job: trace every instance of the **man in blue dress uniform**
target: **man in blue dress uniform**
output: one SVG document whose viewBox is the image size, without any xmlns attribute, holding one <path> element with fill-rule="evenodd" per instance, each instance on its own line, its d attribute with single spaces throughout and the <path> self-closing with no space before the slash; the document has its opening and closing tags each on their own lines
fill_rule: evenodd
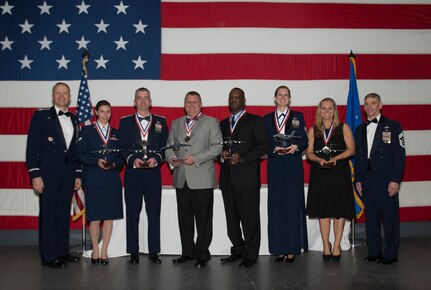
<svg viewBox="0 0 431 290">
<path fill-rule="evenodd" d="M 130 253 L 129 263 L 139 263 L 139 232 L 138 230 L 140 213 L 142 209 L 142 202 L 144 197 L 145 203 L 145 207 L 148 220 L 148 239 L 149 259 L 154 263 L 161 263 L 160 254 L 160 228 L 161 194 L 162 188 L 160 167 L 164 159 L 164 153 L 159 149 L 166 145 L 168 134 L 168 130 L 165 118 L 150 113 L 150 108 L 152 104 L 151 95 L 149 90 L 145 88 L 138 88 L 135 93 L 134 104 L 137 110 L 135 114 L 121 118 L 119 129 L 119 140 L 122 150 L 122 156 L 125 161 L 126 167 L 124 183 L 125 191 L 127 235 L 127 252 Z"/>
<path fill-rule="evenodd" d="M 356 153 L 355 158 L 355 181 L 358 192 L 364 198 L 366 213 L 366 231 L 368 246 L 368 255 L 364 260 L 370 262 L 377 261 L 382 264 L 391 264 L 397 261 L 399 246 L 399 200 L 398 195 L 405 162 L 405 152 L 404 135 L 400 124 L 381 115 L 381 110 L 383 106 L 379 94 L 371 93 L 365 96 L 364 105 L 367 121 L 359 126 L 356 131 L 355 142 Z M 383 252 L 380 222 L 383 221 L 385 241 L 385 248 Z"/>
<path fill-rule="evenodd" d="M 62 268 L 66 266 L 66 262 L 77 262 L 80 258 L 69 255 L 70 210 L 73 191 L 79 189 L 81 185 L 81 166 L 76 160 L 76 141 L 79 129 L 79 125 L 76 116 L 67 110 L 71 100 L 70 89 L 67 84 L 59 82 L 52 88 L 52 98 L 53 106 L 48 109 L 41 109 L 35 112 L 31 121 L 27 140 L 26 161 L 33 188 L 39 195 L 40 210 L 39 215 L 39 243 L 42 265 L 54 268 Z"/>
</svg>

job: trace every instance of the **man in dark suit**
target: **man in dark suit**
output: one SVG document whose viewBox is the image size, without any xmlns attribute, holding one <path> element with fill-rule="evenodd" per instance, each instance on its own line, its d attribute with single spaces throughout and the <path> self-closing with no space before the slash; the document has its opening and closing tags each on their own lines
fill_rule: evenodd
<svg viewBox="0 0 431 290">
<path fill-rule="evenodd" d="M 241 267 L 250 267 L 256 263 L 259 253 L 261 235 L 259 207 L 260 201 L 260 159 L 266 152 L 268 146 L 264 122 L 261 117 L 246 112 L 245 107 L 246 101 L 244 91 L 239 88 L 233 88 L 229 94 L 229 108 L 232 115 L 220 122 L 223 139 L 228 143 L 223 150 L 220 177 L 220 187 L 222 191 L 226 215 L 228 235 L 233 245 L 231 249 L 231 256 L 221 259 L 222 263 L 232 262 L 242 258 Z M 232 141 L 240 141 L 240 144 L 233 144 Z M 241 226 L 244 231 L 242 235 Z"/>
<path fill-rule="evenodd" d="M 380 96 L 374 92 L 365 96 L 364 105 L 367 121 L 359 126 L 356 131 L 355 142 L 356 151 L 355 158 L 355 181 L 357 190 L 364 199 L 366 214 L 366 231 L 368 246 L 368 255 L 364 260 L 370 262 L 377 261 L 382 264 L 391 264 L 397 261 L 399 246 L 399 200 L 398 195 L 405 162 L 405 152 L 404 135 L 400 124 L 381 115 L 382 104 Z M 381 233 L 381 221 L 383 221 L 385 241 L 385 248 L 383 252 Z"/>
<path fill-rule="evenodd" d="M 71 99 L 69 85 L 59 82 L 52 88 L 52 98 L 53 106 L 48 109 L 41 109 L 35 112 L 31 121 L 27 140 L 26 161 L 33 188 L 39 195 L 40 210 L 39 215 L 39 243 L 42 265 L 54 268 L 64 268 L 67 262 L 77 262 L 80 258 L 69 255 L 70 213 L 71 202 L 73 191 L 81 188 L 81 166 L 76 160 L 76 144 L 79 128 L 77 117 L 68 111 Z"/>
<path fill-rule="evenodd" d="M 178 217 L 182 248 L 182 255 L 172 261 L 176 264 L 183 263 L 196 257 L 195 267 L 203 268 L 211 257 L 209 249 L 212 240 L 213 198 L 213 191 L 217 184 L 215 166 L 215 159 L 220 155 L 222 148 L 222 139 L 218 120 L 201 113 L 202 103 L 201 96 L 195 90 L 186 94 L 184 101 L 184 108 L 187 115 L 173 121 L 167 144 L 185 144 L 190 145 L 166 150 L 166 157 L 174 171 L 173 185 L 176 189 Z M 197 237 L 195 243 L 195 226 L 196 224 Z"/>
<path fill-rule="evenodd" d="M 164 152 L 159 150 L 166 145 L 168 134 L 168 130 L 165 118 L 150 113 L 150 109 L 152 105 L 151 95 L 149 90 L 145 88 L 138 88 L 135 93 L 134 105 L 136 109 L 136 113 L 122 118 L 120 122 L 119 131 L 119 142 L 122 149 L 122 156 L 125 161 L 126 167 L 124 180 L 126 211 L 127 245 L 127 252 L 130 253 L 129 263 L 139 263 L 139 232 L 138 230 L 140 213 L 142 209 L 142 201 L 145 200 L 145 208 L 148 220 L 148 239 L 149 259 L 154 263 L 161 263 L 160 254 L 160 223 L 161 201 L 161 192 L 162 188 L 160 167 L 164 159 Z"/>
</svg>

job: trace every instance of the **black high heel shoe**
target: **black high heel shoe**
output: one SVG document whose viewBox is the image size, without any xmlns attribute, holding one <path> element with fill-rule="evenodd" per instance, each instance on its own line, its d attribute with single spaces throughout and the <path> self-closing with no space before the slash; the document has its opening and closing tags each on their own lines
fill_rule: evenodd
<svg viewBox="0 0 431 290">
<path fill-rule="evenodd" d="M 100 259 L 101 266 L 102 265 L 107 265 L 109 262 L 109 258 L 105 258 L 107 259 Z"/>
<path fill-rule="evenodd" d="M 106 259 L 101 258 L 100 261 L 101 265 L 106 265 L 110 262 L 109 261 L 108 255 L 106 255 Z M 103 257 L 103 254 L 102 255 Z"/>
<path fill-rule="evenodd" d="M 286 261 L 287 257 L 286 255 L 279 255 L 275 260 L 275 262 L 282 262 Z"/>
<path fill-rule="evenodd" d="M 332 261 L 338 262 L 340 259 L 342 252 L 341 248 L 340 246 L 340 251 L 339 255 L 336 255 L 332 254 L 332 259 L 331 257 Z"/>
<path fill-rule="evenodd" d="M 291 256 L 290 258 L 288 254 L 286 257 L 286 262 L 289 263 L 293 263 L 295 259 L 295 255 L 291 255 Z"/>
<path fill-rule="evenodd" d="M 327 255 L 323 254 L 322 257 L 323 257 L 323 261 L 325 262 L 329 262 L 331 259 L 332 255 L 331 254 Z"/>
<path fill-rule="evenodd" d="M 322 257 L 323 257 L 323 261 L 325 262 L 329 262 L 331 259 L 332 258 L 332 254 L 326 255 L 327 254 L 323 254 Z M 330 253 L 332 253 L 332 245 L 329 241 Z"/>
<path fill-rule="evenodd" d="M 94 259 L 92 254 L 91 256 L 91 260 L 92 264 L 99 264 L 100 263 L 100 259 L 98 258 L 95 259 L 95 257 Z"/>
</svg>

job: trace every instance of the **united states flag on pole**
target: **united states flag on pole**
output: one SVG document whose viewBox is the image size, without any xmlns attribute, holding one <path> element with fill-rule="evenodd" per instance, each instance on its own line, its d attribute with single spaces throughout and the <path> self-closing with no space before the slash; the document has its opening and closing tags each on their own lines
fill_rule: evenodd
<svg viewBox="0 0 431 290">
<path fill-rule="evenodd" d="M 86 73 L 86 69 L 82 71 L 81 77 L 81 81 L 79 87 L 77 102 L 76 112 L 78 116 L 78 120 L 81 125 L 90 125 L 93 114 L 92 106 Z M 78 191 L 74 191 L 72 201 L 73 217 L 73 221 L 75 221 L 81 217 L 85 212 L 85 197 L 83 189 L 79 189 Z"/>
<path fill-rule="evenodd" d="M 75 97 L 79 89 L 82 50 L 86 49 L 92 54 L 87 67 L 91 73 L 91 97 L 93 102 L 103 99 L 109 100 L 113 107 L 112 125 L 117 128 L 120 117 L 133 112 L 133 95 L 136 88 L 144 86 L 151 89 L 154 113 L 166 116 L 168 122 L 182 114 L 183 99 L 186 91 L 195 90 L 202 94 L 205 113 L 221 119 L 228 115 L 227 96 L 230 89 L 237 86 L 245 90 L 249 111 L 262 115 L 273 110 L 273 94 L 276 87 L 285 84 L 292 90 L 292 108 L 304 113 L 308 128 L 313 124 L 317 104 L 324 97 L 333 97 L 338 104 L 342 120 L 346 112 L 346 94 L 349 84 L 349 68 L 346 64 L 346 55 L 353 49 L 360 65 L 357 76 L 360 100 L 366 93 L 377 92 L 383 97 L 383 115 L 400 121 L 405 131 L 407 158 L 400 196 L 400 217 L 402 221 L 431 221 L 431 124 L 428 117 L 431 113 L 431 0 L 389 0 L 380 2 L 351 0 L 324 1 L 296 0 L 229 1 L 223 0 L 208 1 L 172 0 L 161 1 L 116 0 L 112 1 L 78 0 L 63 1 L 45 0 L 30 1 L 18 0 L 0 0 L 0 139 L 3 149 L 0 153 L 0 228 L 36 228 L 38 210 L 37 199 L 32 196 L 24 161 L 25 141 L 31 116 L 36 108 L 50 106 L 51 87 L 58 80 L 67 81 Z M 172 182 L 167 168 L 163 167 L 163 184 L 168 185 Z M 305 163 L 305 179 L 308 183 L 308 165 Z M 262 182 L 266 184 L 266 176 L 262 176 Z"/>
<path fill-rule="evenodd" d="M 93 112 L 91 100 L 90 95 L 90 91 L 88 85 L 87 76 L 84 70 L 81 75 L 81 80 L 79 88 L 77 103 L 76 112 L 78 116 L 78 120 L 80 124 L 84 124 L 89 125 L 93 116 Z"/>
</svg>

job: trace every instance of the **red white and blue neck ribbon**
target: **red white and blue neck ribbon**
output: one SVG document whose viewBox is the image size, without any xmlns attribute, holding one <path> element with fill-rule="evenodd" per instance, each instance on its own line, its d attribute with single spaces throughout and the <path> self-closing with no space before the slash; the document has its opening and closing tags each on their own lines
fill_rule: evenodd
<svg viewBox="0 0 431 290">
<path fill-rule="evenodd" d="M 325 145 L 327 145 L 329 142 L 332 136 L 333 130 L 333 124 L 332 122 L 327 135 L 324 125 L 323 128 L 323 137 Z"/>
<path fill-rule="evenodd" d="M 244 110 L 240 112 L 236 119 L 234 123 L 232 121 L 234 117 L 234 116 L 233 114 L 229 120 L 230 126 L 230 131 L 232 135 L 239 121 L 243 116 L 246 112 L 245 108 Z"/>
<path fill-rule="evenodd" d="M 188 123 L 187 121 L 187 116 L 184 120 L 184 123 L 187 136 L 190 136 L 193 128 L 196 122 L 200 117 L 202 113 L 201 111 L 198 115 L 193 118 L 190 118 Z"/>
<path fill-rule="evenodd" d="M 153 119 L 151 114 L 149 114 L 149 120 L 145 126 L 145 128 L 142 124 L 138 117 L 138 113 L 135 114 L 135 119 L 137 124 L 140 131 L 141 136 L 142 140 L 147 140 L 147 136 L 152 123 Z"/>
<path fill-rule="evenodd" d="M 110 136 L 111 132 L 111 129 L 109 123 L 106 126 L 106 133 L 104 133 L 102 128 L 104 128 L 98 123 L 100 122 L 96 122 L 98 121 L 94 122 L 96 126 L 95 125 L 96 130 L 104 145 L 106 146 L 109 141 Z"/>
<path fill-rule="evenodd" d="M 289 108 L 284 116 L 285 117 L 281 119 L 283 120 L 280 120 L 278 114 L 278 110 L 275 110 L 274 115 L 274 119 L 276 127 L 278 133 L 281 133 L 285 126 L 290 114 L 290 108 Z"/>
</svg>

